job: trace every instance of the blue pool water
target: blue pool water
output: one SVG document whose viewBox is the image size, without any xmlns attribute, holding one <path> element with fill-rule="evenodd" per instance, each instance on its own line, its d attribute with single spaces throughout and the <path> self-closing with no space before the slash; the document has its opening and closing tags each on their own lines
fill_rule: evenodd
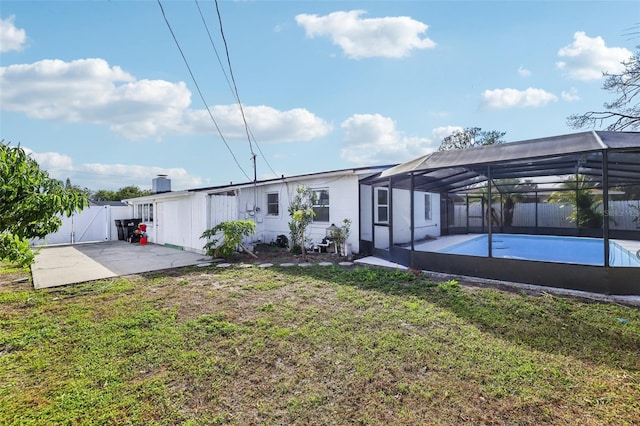
<svg viewBox="0 0 640 426">
<path fill-rule="evenodd" d="M 602 239 L 594 238 L 521 235 L 493 234 L 492 245 L 493 258 L 507 258 L 590 265 L 603 266 L 604 244 Z M 447 247 L 437 252 L 477 256 L 488 256 L 488 235 L 481 235 L 470 240 Z M 640 260 L 635 254 L 630 252 L 615 242 L 610 240 L 610 266 L 623 266 L 640 267 Z"/>
</svg>

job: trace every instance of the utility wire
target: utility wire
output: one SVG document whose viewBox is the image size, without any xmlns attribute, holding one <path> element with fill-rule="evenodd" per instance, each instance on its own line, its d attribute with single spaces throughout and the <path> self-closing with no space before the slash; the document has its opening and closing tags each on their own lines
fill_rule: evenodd
<svg viewBox="0 0 640 426">
<path fill-rule="evenodd" d="M 170 24 L 167 18 L 163 7 L 160 0 L 157 0 L 159 6 L 166 24 L 173 38 L 187 68 L 201 99 L 205 106 L 209 115 L 217 130 L 219 135 L 239 168 L 248 180 L 252 180 L 247 174 L 238 161 L 221 131 L 221 130 L 212 113 L 205 99 L 193 73 L 189 64 Z"/>
<path fill-rule="evenodd" d="M 203 24 L 207 33 L 210 43 L 212 46 L 221 69 L 234 98 L 242 109 L 242 105 L 238 95 L 237 88 L 234 92 L 234 87 L 229 79 L 229 77 L 223 64 L 218 51 L 213 40 L 212 36 L 200 6 L 198 0 L 194 0 L 201 18 Z M 245 125 L 249 132 L 250 136 L 267 166 L 276 177 L 277 174 L 262 151 L 260 146 L 249 126 L 247 124 L 245 119 Z"/>
<path fill-rule="evenodd" d="M 236 100 L 237 100 L 245 127 L 250 149 L 252 156 L 255 156 L 253 149 L 246 119 L 244 109 L 240 100 L 236 82 L 231 64 L 227 41 L 224 33 L 218 0 L 215 0 L 216 12 L 218 17 L 220 32 L 225 49 L 228 67 L 232 82 Z"/>
</svg>

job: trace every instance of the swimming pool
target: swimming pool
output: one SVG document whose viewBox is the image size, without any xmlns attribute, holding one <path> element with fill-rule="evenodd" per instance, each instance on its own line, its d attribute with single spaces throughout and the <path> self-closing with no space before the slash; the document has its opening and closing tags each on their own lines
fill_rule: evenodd
<svg viewBox="0 0 640 426">
<path fill-rule="evenodd" d="M 492 234 L 492 256 L 498 258 L 505 258 L 591 265 L 604 266 L 603 240 L 596 238 L 524 235 Z M 484 234 L 460 243 L 437 250 L 437 252 L 444 253 L 488 257 L 488 235 Z M 609 260 L 610 266 L 640 267 L 640 259 L 635 255 L 614 241 L 610 241 L 610 253 Z"/>
</svg>

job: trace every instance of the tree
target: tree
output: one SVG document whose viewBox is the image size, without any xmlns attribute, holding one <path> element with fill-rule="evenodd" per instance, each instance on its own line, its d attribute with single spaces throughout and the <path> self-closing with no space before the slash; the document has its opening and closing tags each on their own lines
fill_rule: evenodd
<svg viewBox="0 0 640 426">
<path fill-rule="evenodd" d="M 92 200 L 99 201 L 120 201 L 124 199 L 135 198 L 152 194 L 150 190 L 142 190 L 136 186 L 127 186 L 121 188 L 116 191 L 106 190 L 99 190 L 94 193 L 91 197 Z"/>
<path fill-rule="evenodd" d="M 561 203 L 563 205 L 569 205 L 573 207 L 572 211 L 567 219 L 577 224 L 578 228 L 601 228 L 603 224 L 603 212 L 599 210 L 602 203 L 602 197 L 593 193 L 594 182 L 588 176 L 580 175 L 565 180 L 562 184 L 564 190 L 553 192 L 549 197 L 549 202 Z"/>
<path fill-rule="evenodd" d="M 317 197 L 315 191 L 303 185 L 297 187 L 295 195 L 288 209 L 289 214 L 291 218 L 289 225 L 291 235 L 292 251 L 301 250 L 303 262 L 307 260 L 305 242 L 306 244 L 306 229 L 312 223 L 315 213 L 312 206 L 316 203 Z"/>
<path fill-rule="evenodd" d="M 91 195 L 91 199 L 95 201 L 116 201 L 116 196 L 114 191 L 106 190 L 98 190 Z"/>
<path fill-rule="evenodd" d="M 507 178 L 503 179 L 498 179 L 493 182 L 493 185 L 496 189 L 497 194 L 493 194 L 496 199 L 502 198 L 502 212 L 503 226 L 508 227 L 512 226 L 514 211 L 516 203 L 524 201 L 526 197 L 523 194 L 537 189 L 537 185 L 530 180 L 526 180 L 523 182 L 517 178 Z"/>
<path fill-rule="evenodd" d="M 612 131 L 635 130 L 640 128 L 640 104 L 637 100 L 640 96 L 640 48 L 630 59 L 622 62 L 624 69 L 620 74 L 602 73 L 606 78 L 602 88 L 617 95 L 617 99 L 609 103 L 604 103 L 604 111 L 590 111 L 581 115 L 574 114 L 568 117 L 567 124 L 576 129 L 580 128 L 602 126 L 610 120 L 614 121 L 606 126 L 606 130 Z"/>
<path fill-rule="evenodd" d="M 65 182 L 65 188 L 69 189 L 73 189 L 75 190 L 83 193 L 89 198 L 91 197 L 92 191 L 88 188 L 87 187 L 81 188 L 80 186 L 72 184 L 70 178 L 67 178 Z"/>
<path fill-rule="evenodd" d="M 482 131 L 481 128 L 474 127 L 455 131 L 450 135 L 444 138 L 438 150 L 439 151 L 443 151 L 469 148 L 479 146 L 498 144 L 504 142 L 503 138 L 506 132 L 494 131 Z"/>
<path fill-rule="evenodd" d="M 82 210 L 88 204 L 86 194 L 72 187 L 66 188 L 64 182 L 50 178 L 47 172 L 40 169 L 39 164 L 20 147 L 12 147 L 1 141 L 0 146 L 0 258 L 26 266 L 33 262 L 34 255 L 29 246 L 29 239 L 42 238 L 60 228 L 62 221 L 59 215 L 63 214 L 70 216 L 73 212 Z"/>
</svg>

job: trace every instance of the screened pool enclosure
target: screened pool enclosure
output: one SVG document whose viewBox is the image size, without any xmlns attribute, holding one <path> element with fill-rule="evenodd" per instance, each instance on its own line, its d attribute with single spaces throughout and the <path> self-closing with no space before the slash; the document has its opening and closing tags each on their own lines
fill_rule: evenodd
<svg viewBox="0 0 640 426">
<path fill-rule="evenodd" d="M 623 132 L 590 131 L 573 134 L 453 151 L 435 152 L 389 169 L 360 183 L 360 251 L 414 268 L 463 275 L 614 294 L 640 294 L 640 132 Z M 503 235 L 562 236 L 563 240 L 551 240 L 549 247 L 558 247 L 576 237 L 578 245 L 568 249 L 579 253 L 595 246 L 598 253 L 584 260 L 579 256 L 558 259 L 536 256 L 530 239 L 509 240 L 513 254 L 506 254 Z M 447 248 L 482 234 L 487 248 L 471 253 L 456 253 Z M 541 247 L 538 251 L 552 252 L 551 248 Z"/>
</svg>

